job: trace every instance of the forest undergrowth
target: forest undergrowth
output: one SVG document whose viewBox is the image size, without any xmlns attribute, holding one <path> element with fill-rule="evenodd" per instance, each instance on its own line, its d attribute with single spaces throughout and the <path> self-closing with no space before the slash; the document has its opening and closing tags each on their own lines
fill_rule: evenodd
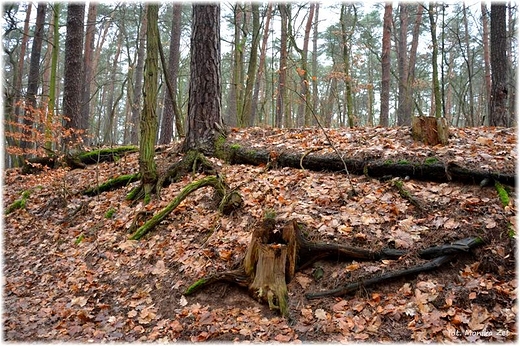
<svg viewBox="0 0 520 346">
<path fill-rule="evenodd" d="M 505 206 L 492 183 L 487 185 L 421 181 L 402 179 L 404 188 L 425 207 L 418 208 L 400 194 L 393 181 L 337 172 L 317 172 L 304 169 L 235 165 L 211 158 L 230 186 L 241 193 L 244 204 L 227 217 L 214 210 L 211 189 L 200 189 L 188 196 L 161 224 L 139 241 L 128 240 L 128 231 L 138 212 L 155 213 L 168 204 L 186 184 L 201 178 L 202 174 L 191 174 L 161 190 L 161 195 L 146 206 L 124 200 L 136 183 L 92 197 L 82 195 L 83 191 L 118 175 L 138 173 L 138 153 L 130 153 L 116 162 L 92 164 L 84 169 L 50 169 L 38 174 L 22 175 L 19 169 L 4 170 L 3 210 L 26 194 L 25 206 L 4 216 L 3 339 L 7 341 L 73 341 L 77 342 L 150 341 L 355 342 L 499 342 L 516 340 L 516 236 L 516 192 L 514 186 L 504 186 L 510 199 Z M 283 318 L 251 298 L 246 291 L 224 283 L 215 284 L 192 296 L 183 296 L 184 290 L 201 277 L 235 267 L 243 258 L 252 234 L 267 210 L 274 210 L 280 222 L 295 219 L 305 224 L 309 240 L 340 243 L 375 250 L 387 247 L 406 250 L 411 253 L 398 259 L 369 262 L 323 260 L 300 271 L 288 285 L 290 317 Z M 495 128 L 452 129 L 449 146 L 427 147 L 412 141 L 408 128 L 360 128 L 356 129 L 329 130 L 329 135 L 346 157 L 375 157 L 392 161 L 433 158 L 474 169 L 512 174 L 516 171 L 516 130 Z M 354 280 L 420 264 L 423 260 L 413 254 L 421 249 L 452 242 L 466 237 L 481 237 L 486 243 L 441 268 L 372 287 L 362 288 L 352 295 L 307 300 L 304 293 L 331 289 Z M 305 153 L 310 150 L 332 152 L 318 129 L 294 130 L 254 128 L 230 131 L 228 142 L 253 147 Z M 179 158 L 175 144 L 157 151 L 156 160 L 161 167 Z M 353 186 L 357 194 L 349 194 Z"/>
</svg>

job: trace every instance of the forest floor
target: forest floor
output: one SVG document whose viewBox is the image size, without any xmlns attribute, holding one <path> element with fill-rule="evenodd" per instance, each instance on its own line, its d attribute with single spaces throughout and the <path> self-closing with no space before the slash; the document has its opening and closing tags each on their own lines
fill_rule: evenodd
<svg viewBox="0 0 520 346">
<path fill-rule="evenodd" d="M 25 207 L 4 216 L 3 299 L 3 339 L 7 341 L 39 342 L 60 341 L 89 342 L 139 341 L 314 342 L 496 342 L 516 340 L 516 241 L 508 235 L 511 229 L 516 230 L 515 187 L 509 187 L 510 205 L 503 206 L 494 187 L 445 182 L 404 181 L 404 187 L 427 206 L 422 211 L 402 197 L 391 182 L 353 175 L 348 179 L 344 173 L 319 172 L 289 168 L 267 170 L 262 166 L 231 165 L 211 158 L 232 188 L 237 188 L 245 200 L 242 208 L 225 217 L 213 209 L 212 191 L 208 188 L 199 189 L 189 196 L 159 226 L 140 241 L 128 241 L 128 229 L 138 211 L 157 212 L 172 200 L 186 184 L 202 177 L 198 174 L 189 175 L 163 189 L 160 196 L 144 207 L 125 200 L 125 196 L 135 184 L 93 197 L 83 196 L 82 191 L 115 176 L 138 172 L 138 153 L 132 153 L 114 163 L 102 163 L 82 169 L 56 169 L 33 175 L 22 175 L 19 169 L 4 170 L 3 204 L 8 207 L 26 191 L 31 191 Z M 322 261 L 299 272 L 288 285 L 290 317 L 283 318 L 251 298 L 246 291 L 225 283 L 218 283 L 186 298 L 182 293 L 191 284 L 204 276 L 233 268 L 243 258 L 254 229 L 267 209 L 275 209 L 279 222 L 294 219 L 306 224 L 309 240 L 339 243 L 376 250 L 388 246 L 411 251 L 400 259 L 369 262 Z M 454 161 L 463 166 L 506 173 L 515 172 L 517 159 L 515 129 L 453 129 L 449 146 L 426 147 L 412 141 L 408 128 L 361 128 L 328 131 L 332 141 L 350 157 L 375 156 L 394 160 L 435 156 L 443 162 Z M 486 244 L 433 271 L 361 289 L 353 295 L 307 300 L 304 293 L 331 289 L 356 279 L 422 263 L 414 253 L 421 249 L 473 236 L 482 236 Z M 303 153 L 313 147 L 331 151 L 319 130 L 282 130 L 254 128 L 232 131 L 228 140 L 256 147 L 275 148 Z M 158 151 L 156 161 L 163 164 L 178 159 L 175 144 Z M 314 279 L 316 270 L 324 270 L 321 279 Z M 353 186 L 358 193 L 354 197 L 348 193 Z"/>
</svg>

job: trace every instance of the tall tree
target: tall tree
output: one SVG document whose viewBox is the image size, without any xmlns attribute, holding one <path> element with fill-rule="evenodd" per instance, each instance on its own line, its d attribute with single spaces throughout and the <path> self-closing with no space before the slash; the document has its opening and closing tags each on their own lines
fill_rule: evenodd
<svg viewBox="0 0 520 346">
<path fill-rule="evenodd" d="M 174 95 L 172 95 L 168 92 L 165 93 L 165 98 L 162 118 L 159 144 L 169 144 L 173 138 L 173 127 L 175 119 L 176 130 L 178 135 L 184 136 L 183 123 L 177 101 L 177 83 L 179 67 L 180 53 L 181 25 L 182 4 L 178 3 L 174 3 L 172 8 L 173 14 L 169 55 L 168 69 L 164 72 L 171 83 Z"/>
<path fill-rule="evenodd" d="M 352 38 L 354 31 L 353 29 L 347 29 L 347 17 L 351 17 L 351 9 L 354 13 L 352 23 L 352 28 L 355 27 L 357 20 L 356 4 L 351 4 L 348 13 L 346 4 L 342 4 L 340 17 L 342 46 L 343 48 L 342 54 L 344 63 L 345 98 L 346 112 L 349 127 L 354 127 L 356 125 L 356 120 L 354 114 L 353 82 L 353 78 L 351 74 L 351 58 L 350 60 Z"/>
<path fill-rule="evenodd" d="M 46 140 L 45 147 L 48 149 L 52 149 L 52 134 L 51 127 L 54 121 L 54 116 L 56 108 L 55 106 L 56 102 L 56 88 L 58 63 L 59 41 L 59 14 L 61 6 L 57 1 L 53 7 L 54 14 L 53 17 L 53 41 L 52 50 L 49 93 L 48 110 L 47 120 L 46 125 Z"/>
<path fill-rule="evenodd" d="M 90 109 L 91 85 L 94 73 L 93 59 L 94 49 L 94 38 L 96 31 L 96 27 L 97 3 L 93 2 L 89 2 L 85 36 L 83 66 L 84 70 L 83 77 L 83 83 L 81 113 L 81 127 L 86 129 L 89 125 Z"/>
<path fill-rule="evenodd" d="M 390 2 L 385 3 L 382 44 L 382 58 L 381 62 L 382 66 L 382 71 L 381 90 L 380 99 L 381 107 L 380 120 L 379 124 L 385 127 L 389 125 L 390 93 L 390 86 L 391 68 L 390 61 L 391 39 L 392 15 L 392 3 Z"/>
<path fill-rule="evenodd" d="M 282 127 L 282 123 L 284 116 L 289 119 L 289 114 L 286 114 L 285 110 L 286 102 L 286 93 L 287 95 L 286 87 L 287 65 L 287 57 L 288 53 L 287 49 L 288 33 L 288 7 L 291 4 L 278 4 L 281 18 L 281 32 L 280 55 L 278 87 L 278 92 L 276 105 L 275 126 L 278 127 Z M 286 118 L 286 125 L 288 120 Z"/>
<path fill-rule="evenodd" d="M 407 49 L 408 24 L 409 18 L 410 5 L 402 2 L 398 5 L 400 9 L 399 13 L 400 23 L 399 33 L 398 56 L 399 87 L 398 94 L 397 125 L 410 125 L 413 108 L 413 85 L 415 78 L 415 68 L 419 35 L 422 19 L 423 5 L 418 3 L 413 30 L 412 39 L 410 46 L 410 53 Z"/>
<path fill-rule="evenodd" d="M 21 143 L 22 148 L 29 149 L 33 144 L 31 137 L 32 137 L 32 130 L 34 119 L 37 113 L 36 110 L 38 106 L 36 100 L 36 96 L 38 92 L 40 72 L 40 60 L 42 47 L 44 23 L 45 19 L 47 5 L 44 1 L 38 4 L 35 31 L 31 51 L 30 66 L 29 71 L 27 91 L 27 101 L 24 119 L 24 133 L 23 140 Z"/>
<path fill-rule="evenodd" d="M 260 90 L 260 85 L 265 68 L 265 64 L 267 48 L 267 44 L 269 36 L 271 16 L 272 16 L 272 3 L 268 3 L 265 13 L 265 21 L 263 33 L 262 38 L 262 43 L 260 51 L 259 66 L 256 78 L 255 79 L 255 86 L 252 99 L 251 112 L 251 116 L 249 125 L 253 126 L 256 120 L 256 116 L 258 107 L 258 97 Z"/>
<path fill-rule="evenodd" d="M 220 32 L 220 4 L 203 4 L 193 3 L 191 41 L 189 102 L 188 107 L 187 131 L 183 146 L 183 151 L 196 150 L 210 154 L 214 153 L 216 141 L 221 134 L 223 127 L 221 112 L 221 105 Z"/>
<path fill-rule="evenodd" d="M 144 203 L 147 204 L 151 198 L 151 194 L 157 180 L 157 172 L 154 158 L 155 152 L 155 143 L 158 126 L 156 110 L 158 90 L 159 58 L 159 46 L 158 13 L 159 7 L 157 3 L 146 3 L 147 11 L 146 58 L 144 80 L 143 95 L 144 103 L 140 119 L 139 163 L 141 176 L 141 180 L 144 192 Z"/>
<path fill-rule="evenodd" d="M 432 41 L 432 47 L 433 45 L 432 54 L 432 76 L 433 90 L 435 109 L 435 117 L 440 118 L 442 115 L 442 104 L 440 88 L 438 74 L 438 63 L 437 65 L 438 47 L 436 33 L 435 5 L 432 1 L 429 4 L 428 11 Z"/>
<path fill-rule="evenodd" d="M 147 29 L 147 6 L 145 6 L 142 15 L 142 21 L 139 34 L 137 61 L 134 75 L 134 84 L 131 108 L 131 114 L 129 134 L 129 142 L 133 144 L 138 144 L 139 122 L 139 114 L 140 114 L 143 73 L 145 62 L 145 52 Z"/>
<path fill-rule="evenodd" d="M 84 23 L 85 3 L 69 3 L 67 6 L 67 25 L 65 47 L 64 87 L 63 100 L 63 113 L 66 118 L 65 125 L 66 129 L 83 130 L 80 118 L 81 109 L 82 73 L 83 42 L 84 32 Z M 82 140 L 82 136 L 77 134 L 70 139 L 75 145 Z M 66 150 L 70 149 L 68 143 L 64 143 Z"/>
<path fill-rule="evenodd" d="M 490 28 L 491 56 L 491 64 L 492 82 L 491 97 L 489 105 L 490 126 L 510 126 L 510 121 L 507 107 L 508 89 L 507 80 L 508 82 L 507 63 L 507 41 L 506 18 L 506 3 L 493 2 L 491 5 L 491 23 Z"/>
<path fill-rule="evenodd" d="M 491 92 L 491 73 L 490 62 L 489 39 L 489 28 L 488 11 L 485 2 L 481 2 L 481 10 L 483 33 L 483 44 L 484 64 L 485 78 L 486 102 L 488 106 L 486 110 L 486 114 L 489 109 L 489 103 Z M 486 123 L 489 123 L 489 114 L 488 114 Z"/>
<path fill-rule="evenodd" d="M 253 102 L 252 103 L 253 95 L 253 89 L 256 79 L 256 75 L 258 55 L 258 50 L 260 35 L 260 23 L 259 4 L 255 2 L 251 3 L 252 11 L 252 38 L 250 54 L 247 72 L 247 78 L 244 93 L 243 109 L 239 113 L 240 118 L 238 119 L 241 126 L 246 126 L 251 123 L 252 110 Z"/>
</svg>

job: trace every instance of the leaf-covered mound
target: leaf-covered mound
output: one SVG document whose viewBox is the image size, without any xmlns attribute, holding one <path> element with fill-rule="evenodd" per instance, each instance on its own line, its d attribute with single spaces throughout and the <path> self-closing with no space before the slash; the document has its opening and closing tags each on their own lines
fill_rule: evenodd
<svg viewBox="0 0 520 346">
<path fill-rule="evenodd" d="M 136 183 L 93 197 L 82 195 L 83 191 L 116 175 L 137 173 L 137 152 L 114 162 L 73 170 L 57 169 L 34 175 L 21 175 L 17 169 L 4 171 L 4 206 L 8 206 L 30 190 L 25 206 L 4 216 L 4 339 L 11 341 L 297 341 L 341 342 L 346 341 L 418 341 L 493 342 L 516 339 L 516 273 L 514 253 L 515 243 L 509 236 L 515 229 L 515 188 L 505 186 L 510 198 L 506 207 L 502 204 L 495 187 L 419 181 L 403 181 L 403 187 L 425 207 L 420 209 L 402 196 L 392 181 L 381 181 L 362 176 L 350 177 L 358 195 L 349 194 L 352 187 L 344 174 L 286 168 L 267 170 L 264 166 L 231 165 L 212 159 L 231 187 L 236 187 L 245 200 L 242 209 L 226 217 L 213 210 L 212 192 L 201 188 L 189 196 L 152 232 L 140 241 L 129 241 L 127 232 L 137 213 L 147 211 L 153 214 L 169 203 L 185 185 L 202 177 L 196 173 L 163 189 L 160 197 L 145 207 L 125 201 L 125 196 Z M 236 267 L 243 257 L 253 230 L 268 208 L 275 210 L 279 220 L 296 219 L 305 224 L 311 240 L 337 242 L 374 249 L 390 246 L 410 252 L 470 236 L 480 236 L 488 243 L 441 269 L 362 290 L 350 296 L 307 300 L 304 293 L 333 288 L 359 278 L 419 264 L 422 260 L 414 256 L 375 262 L 347 262 L 323 261 L 298 273 L 288 285 L 290 319 L 284 319 L 249 297 L 247 292 L 225 284 L 218 284 L 194 296 L 184 297 L 181 292 L 202 276 Z M 437 157 L 442 152 L 468 165 L 487 165 L 514 172 L 516 138 L 512 129 L 457 129 L 449 147 L 427 148 L 407 142 L 404 129 L 375 129 L 332 130 L 334 140 L 345 139 L 353 152 L 377 152 L 385 156 L 432 155 L 424 150 L 434 150 Z M 231 140 L 249 142 L 252 146 L 279 145 L 288 150 L 306 151 L 313 141 L 324 141 L 318 130 L 272 130 L 258 129 L 232 131 Z M 168 161 L 174 146 L 157 154 L 157 162 Z"/>
</svg>

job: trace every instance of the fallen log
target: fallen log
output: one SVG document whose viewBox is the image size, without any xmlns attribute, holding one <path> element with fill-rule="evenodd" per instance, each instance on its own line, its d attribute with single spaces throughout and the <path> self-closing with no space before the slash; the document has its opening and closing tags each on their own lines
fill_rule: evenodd
<svg viewBox="0 0 520 346">
<path fill-rule="evenodd" d="M 414 179 L 427 181 L 442 182 L 454 181 L 477 185 L 486 179 L 493 180 L 509 186 L 515 186 L 515 174 L 504 174 L 500 172 L 495 172 L 480 170 L 474 170 L 462 167 L 455 163 L 451 162 L 444 163 L 438 160 L 421 162 L 400 161 L 396 162 L 378 159 L 354 159 L 346 157 L 344 160 L 350 174 L 365 175 L 376 178 L 391 177 L 407 177 Z M 336 154 L 330 153 L 323 154 L 317 153 L 298 153 L 282 151 L 278 152 L 273 152 L 263 148 L 255 148 L 245 147 L 235 144 L 227 144 L 228 161 L 233 164 L 268 165 L 281 167 L 304 168 L 316 171 L 325 171 L 338 172 L 345 171 L 343 162 Z"/>
</svg>

